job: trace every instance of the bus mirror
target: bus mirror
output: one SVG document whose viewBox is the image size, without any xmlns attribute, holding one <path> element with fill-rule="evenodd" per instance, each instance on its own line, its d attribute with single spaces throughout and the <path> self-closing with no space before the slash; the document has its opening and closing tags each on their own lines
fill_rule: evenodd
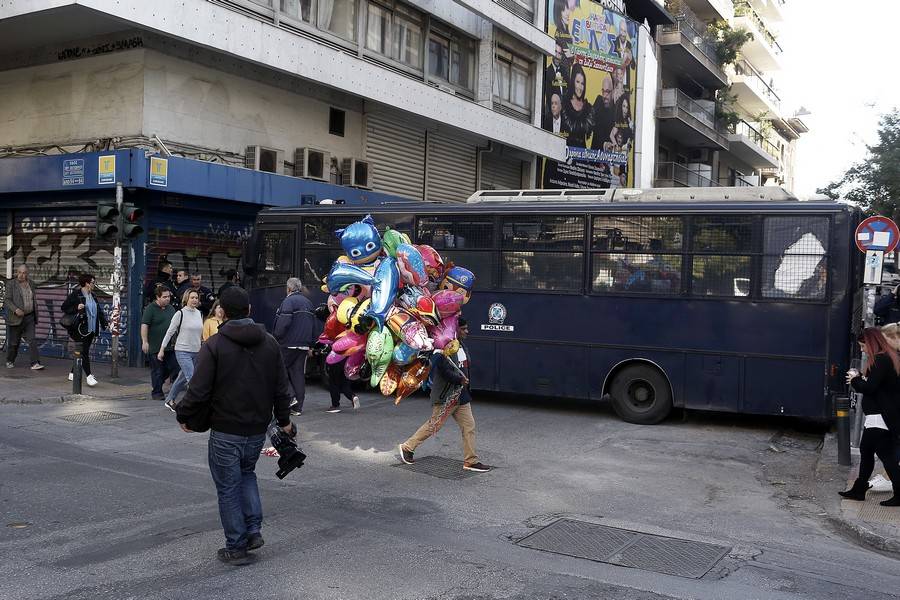
<svg viewBox="0 0 900 600">
<path fill-rule="evenodd" d="M 246 275 L 253 276 L 257 273 L 259 253 L 259 235 L 255 230 L 246 242 L 243 249 L 242 262 L 243 270 Z"/>
</svg>

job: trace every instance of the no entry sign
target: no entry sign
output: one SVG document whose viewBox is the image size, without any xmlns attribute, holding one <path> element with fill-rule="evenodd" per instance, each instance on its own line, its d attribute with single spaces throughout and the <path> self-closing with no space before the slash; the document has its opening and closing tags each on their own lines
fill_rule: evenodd
<svg viewBox="0 0 900 600">
<path fill-rule="evenodd" d="M 881 251 L 885 253 L 892 252 L 897 246 L 900 239 L 900 231 L 895 223 L 889 218 L 881 216 L 867 218 L 859 224 L 856 230 L 855 238 L 858 249 L 864 253 L 871 250 Z"/>
</svg>

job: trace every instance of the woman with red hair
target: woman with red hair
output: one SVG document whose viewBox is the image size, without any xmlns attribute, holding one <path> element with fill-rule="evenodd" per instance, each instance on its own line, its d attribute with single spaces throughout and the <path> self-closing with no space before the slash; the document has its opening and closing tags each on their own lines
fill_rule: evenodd
<svg viewBox="0 0 900 600">
<path fill-rule="evenodd" d="M 863 501 L 869 486 L 868 480 L 874 469 L 874 459 L 877 454 L 893 484 L 893 498 L 879 503 L 884 506 L 900 506 L 900 466 L 897 462 L 894 447 L 894 438 L 900 431 L 900 357 L 878 328 L 866 328 L 856 340 L 869 360 L 864 376 L 852 368 L 847 374 L 847 380 L 854 390 L 863 394 L 862 408 L 865 415 L 864 431 L 860 443 L 860 461 L 858 477 L 850 489 L 839 494 L 845 498 L 852 500 Z"/>
</svg>

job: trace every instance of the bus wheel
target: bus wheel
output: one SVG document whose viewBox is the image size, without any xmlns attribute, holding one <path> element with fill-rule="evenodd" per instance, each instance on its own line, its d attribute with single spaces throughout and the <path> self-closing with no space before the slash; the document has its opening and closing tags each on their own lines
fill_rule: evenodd
<svg viewBox="0 0 900 600">
<path fill-rule="evenodd" d="M 613 407 L 618 416 L 627 422 L 639 424 L 657 424 L 668 416 L 672 408 L 672 397 L 668 381 L 660 371 L 652 366 L 644 364 L 633 364 L 621 370 L 615 377 L 610 386 L 610 393 Z"/>
</svg>

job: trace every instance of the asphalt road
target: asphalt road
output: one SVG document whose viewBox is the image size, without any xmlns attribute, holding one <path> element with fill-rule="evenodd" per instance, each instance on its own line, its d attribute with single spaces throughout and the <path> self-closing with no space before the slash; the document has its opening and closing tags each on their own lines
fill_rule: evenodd
<svg viewBox="0 0 900 600">
<path fill-rule="evenodd" d="M 412 398 L 395 407 L 391 400 L 364 394 L 362 410 L 327 415 L 325 394 L 313 387 L 299 425 L 308 464 L 281 482 L 274 477 L 275 459 L 261 456 L 258 470 L 264 509 L 266 542 L 253 566 L 231 568 L 216 561 L 215 552 L 223 543 L 214 490 L 206 464 L 206 435 L 181 433 L 170 412 L 146 400 L 68 402 L 56 405 L 0 405 L 0 598 L 90 600 L 210 598 L 407 599 L 695 598 L 828 599 L 900 597 L 900 562 L 863 548 L 831 529 L 816 501 L 812 476 L 822 435 L 800 432 L 784 421 L 695 415 L 651 427 L 624 424 L 602 405 L 475 400 L 479 455 L 496 470 L 461 480 L 441 479 L 397 468 L 396 448 L 429 414 L 426 398 Z M 514 542 L 561 517 L 731 547 L 730 552 L 699 580 L 543 552 Z M 440 434 L 417 450 L 417 458 L 433 455 L 462 459 L 458 427 L 450 420 Z M 127 417 L 94 424 L 70 423 L 58 417 L 98 410 L 112 411 Z"/>
</svg>

